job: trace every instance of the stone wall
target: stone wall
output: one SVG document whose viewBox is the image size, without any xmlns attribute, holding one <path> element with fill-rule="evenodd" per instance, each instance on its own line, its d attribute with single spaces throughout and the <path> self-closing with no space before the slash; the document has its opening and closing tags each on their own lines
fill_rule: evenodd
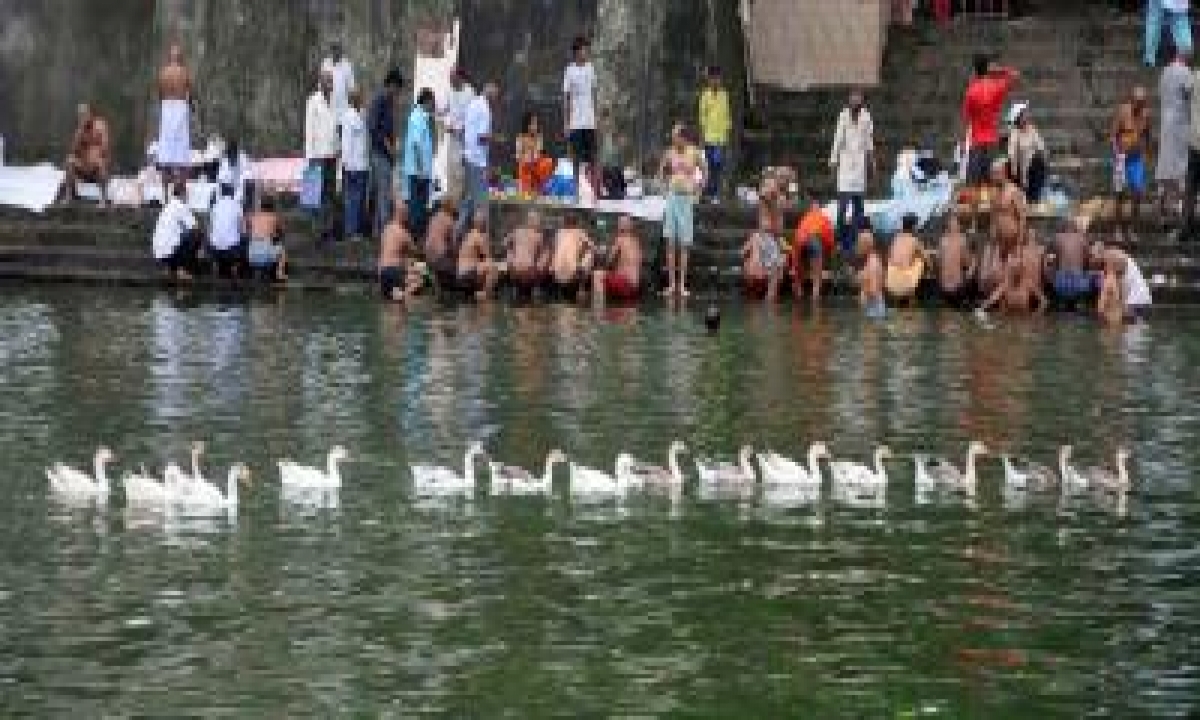
<svg viewBox="0 0 1200 720">
<path fill-rule="evenodd" d="M 139 162 L 147 141 L 156 130 L 154 78 L 168 42 L 179 39 L 197 79 L 197 132 L 238 134 L 255 154 L 295 154 L 302 148 L 303 102 L 313 86 L 318 63 L 333 39 L 343 40 L 361 83 L 373 88 L 391 64 L 400 64 L 410 76 L 419 31 L 461 12 L 463 61 L 477 78 L 497 79 L 507 88 L 498 130 L 509 138 L 526 107 L 542 112 L 551 130 L 561 129 L 561 76 L 573 37 L 582 33 L 594 37 L 601 106 L 609 109 L 623 136 L 630 163 L 657 156 L 673 118 L 695 120 L 695 95 L 702 68 L 715 62 L 725 66 L 735 98 L 744 95 L 743 53 L 736 0 L 104 0 L 0 0 L 0 132 L 8 141 L 8 157 L 16 163 L 62 158 L 74 126 L 76 103 L 88 99 L 101 108 L 112 124 L 116 159 L 126 169 Z"/>
<path fill-rule="evenodd" d="M 75 105 L 86 98 L 100 107 L 113 125 L 114 151 L 119 164 L 128 167 L 139 161 L 148 139 L 156 132 L 154 77 L 170 40 L 180 40 L 197 80 L 197 124 L 200 133 L 235 133 L 257 154 L 296 154 L 301 149 L 304 101 L 314 84 L 318 65 L 333 39 L 343 40 L 361 83 L 374 88 L 390 65 L 399 63 L 410 77 L 418 30 L 452 16 L 457 0 L 106 0 L 94 3 L 77 0 L 0 0 L 0 133 L 6 137 L 10 161 L 60 160 L 75 124 Z"/>
</svg>

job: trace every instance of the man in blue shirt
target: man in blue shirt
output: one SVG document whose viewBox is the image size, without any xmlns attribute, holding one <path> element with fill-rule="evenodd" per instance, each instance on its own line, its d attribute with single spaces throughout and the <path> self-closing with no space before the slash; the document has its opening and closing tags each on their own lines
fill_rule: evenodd
<svg viewBox="0 0 1200 720">
<path fill-rule="evenodd" d="M 422 88 L 408 118 L 403 160 L 403 178 L 405 182 L 410 232 L 415 239 L 423 241 L 425 235 L 433 173 L 434 148 L 432 119 L 435 108 L 435 96 L 430 88 Z"/>
<path fill-rule="evenodd" d="M 378 93 L 371 105 L 368 122 L 370 139 L 371 176 L 374 189 L 375 205 L 373 228 L 375 237 L 381 237 L 384 228 L 392 215 L 393 177 L 397 149 L 396 116 L 397 99 L 404 85 L 404 80 L 399 70 L 393 69 L 386 76 L 383 90 Z"/>
</svg>

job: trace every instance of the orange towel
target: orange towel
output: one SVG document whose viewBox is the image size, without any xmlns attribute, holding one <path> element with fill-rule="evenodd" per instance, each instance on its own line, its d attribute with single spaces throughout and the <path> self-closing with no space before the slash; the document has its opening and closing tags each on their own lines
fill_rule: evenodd
<svg viewBox="0 0 1200 720">
<path fill-rule="evenodd" d="M 543 188 L 552 175 L 554 168 L 554 161 L 547 157 L 541 157 L 532 161 L 523 161 L 518 163 L 518 188 L 521 193 L 540 195 Z"/>
</svg>

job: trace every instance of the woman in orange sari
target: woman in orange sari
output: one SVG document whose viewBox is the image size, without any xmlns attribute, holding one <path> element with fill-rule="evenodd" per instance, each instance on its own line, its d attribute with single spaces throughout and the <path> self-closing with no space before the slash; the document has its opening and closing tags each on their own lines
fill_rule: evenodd
<svg viewBox="0 0 1200 720">
<path fill-rule="evenodd" d="M 523 194 L 540 195 L 544 186 L 554 171 L 554 161 L 543 154 L 543 138 L 540 128 L 540 123 L 535 113 L 530 112 L 525 115 L 522 126 L 522 132 L 516 137 L 515 146 L 518 175 L 518 190 Z"/>
</svg>

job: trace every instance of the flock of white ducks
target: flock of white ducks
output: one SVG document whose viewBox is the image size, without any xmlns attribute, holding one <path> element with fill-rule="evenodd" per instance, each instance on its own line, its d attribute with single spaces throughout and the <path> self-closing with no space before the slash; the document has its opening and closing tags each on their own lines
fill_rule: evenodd
<svg viewBox="0 0 1200 720">
<path fill-rule="evenodd" d="M 550 451 L 540 474 L 493 460 L 480 442 L 472 442 L 465 451 L 462 469 L 420 464 L 410 466 L 414 492 L 421 496 L 473 495 L 481 488 L 494 495 L 552 495 L 555 467 L 567 465 L 570 495 L 581 498 L 619 497 L 637 492 L 651 492 L 679 500 L 687 483 L 681 459 L 689 450 L 677 440 L 668 447 L 666 466 L 647 464 L 624 452 L 617 456 L 612 472 L 577 464 L 560 450 Z M 884 497 L 889 483 L 886 461 L 894 457 L 889 447 L 879 446 L 869 464 L 833 458 L 825 442 L 811 444 L 804 463 L 771 451 L 757 453 L 749 446 L 742 447 L 734 461 L 696 459 L 697 495 L 702 499 L 749 499 L 760 494 L 767 502 L 804 502 L 818 499 L 825 481 L 822 460 L 828 465 L 833 498 L 853 503 Z M 238 463 L 229 469 L 223 488 L 203 476 L 200 463 L 205 444 L 198 442 L 192 446 L 189 470 L 170 463 L 158 479 L 142 469 L 121 479 L 128 506 L 178 507 L 202 511 L 237 511 L 239 485 L 251 480 L 248 466 Z M 1127 468 L 1129 453 L 1124 447 L 1117 449 L 1114 468 L 1077 468 L 1071 464 L 1072 447 L 1067 445 L 1059 449 L 1057 470 L 1001 454 L 1006 489 L 1025 491 L 1095 492 L 1125 494 L 1131 487 Z M 915 489 L 919 497 L 945 492 L 974 498 L 978 487 L 978 462 L 991 451 L 979 441 L 970 443 L 962 468 L 945 459 L 913 454 Z M 95 454 L 93 476 L 60 463 L 47 468 L 46 475 L 54 494 L 106 501 L 112 492 L 105 468 L 115 459 L 110 449 L 101 446 Z M 324 468 L 310 467 L 285 460 L 277 462 L 283 490 L 336 491 L 343 485 L 339 466 L 350 457 L 344 447 L 331 448 Z M 487 476 L 476 475 L 482 464 Z"/>
</svg>

